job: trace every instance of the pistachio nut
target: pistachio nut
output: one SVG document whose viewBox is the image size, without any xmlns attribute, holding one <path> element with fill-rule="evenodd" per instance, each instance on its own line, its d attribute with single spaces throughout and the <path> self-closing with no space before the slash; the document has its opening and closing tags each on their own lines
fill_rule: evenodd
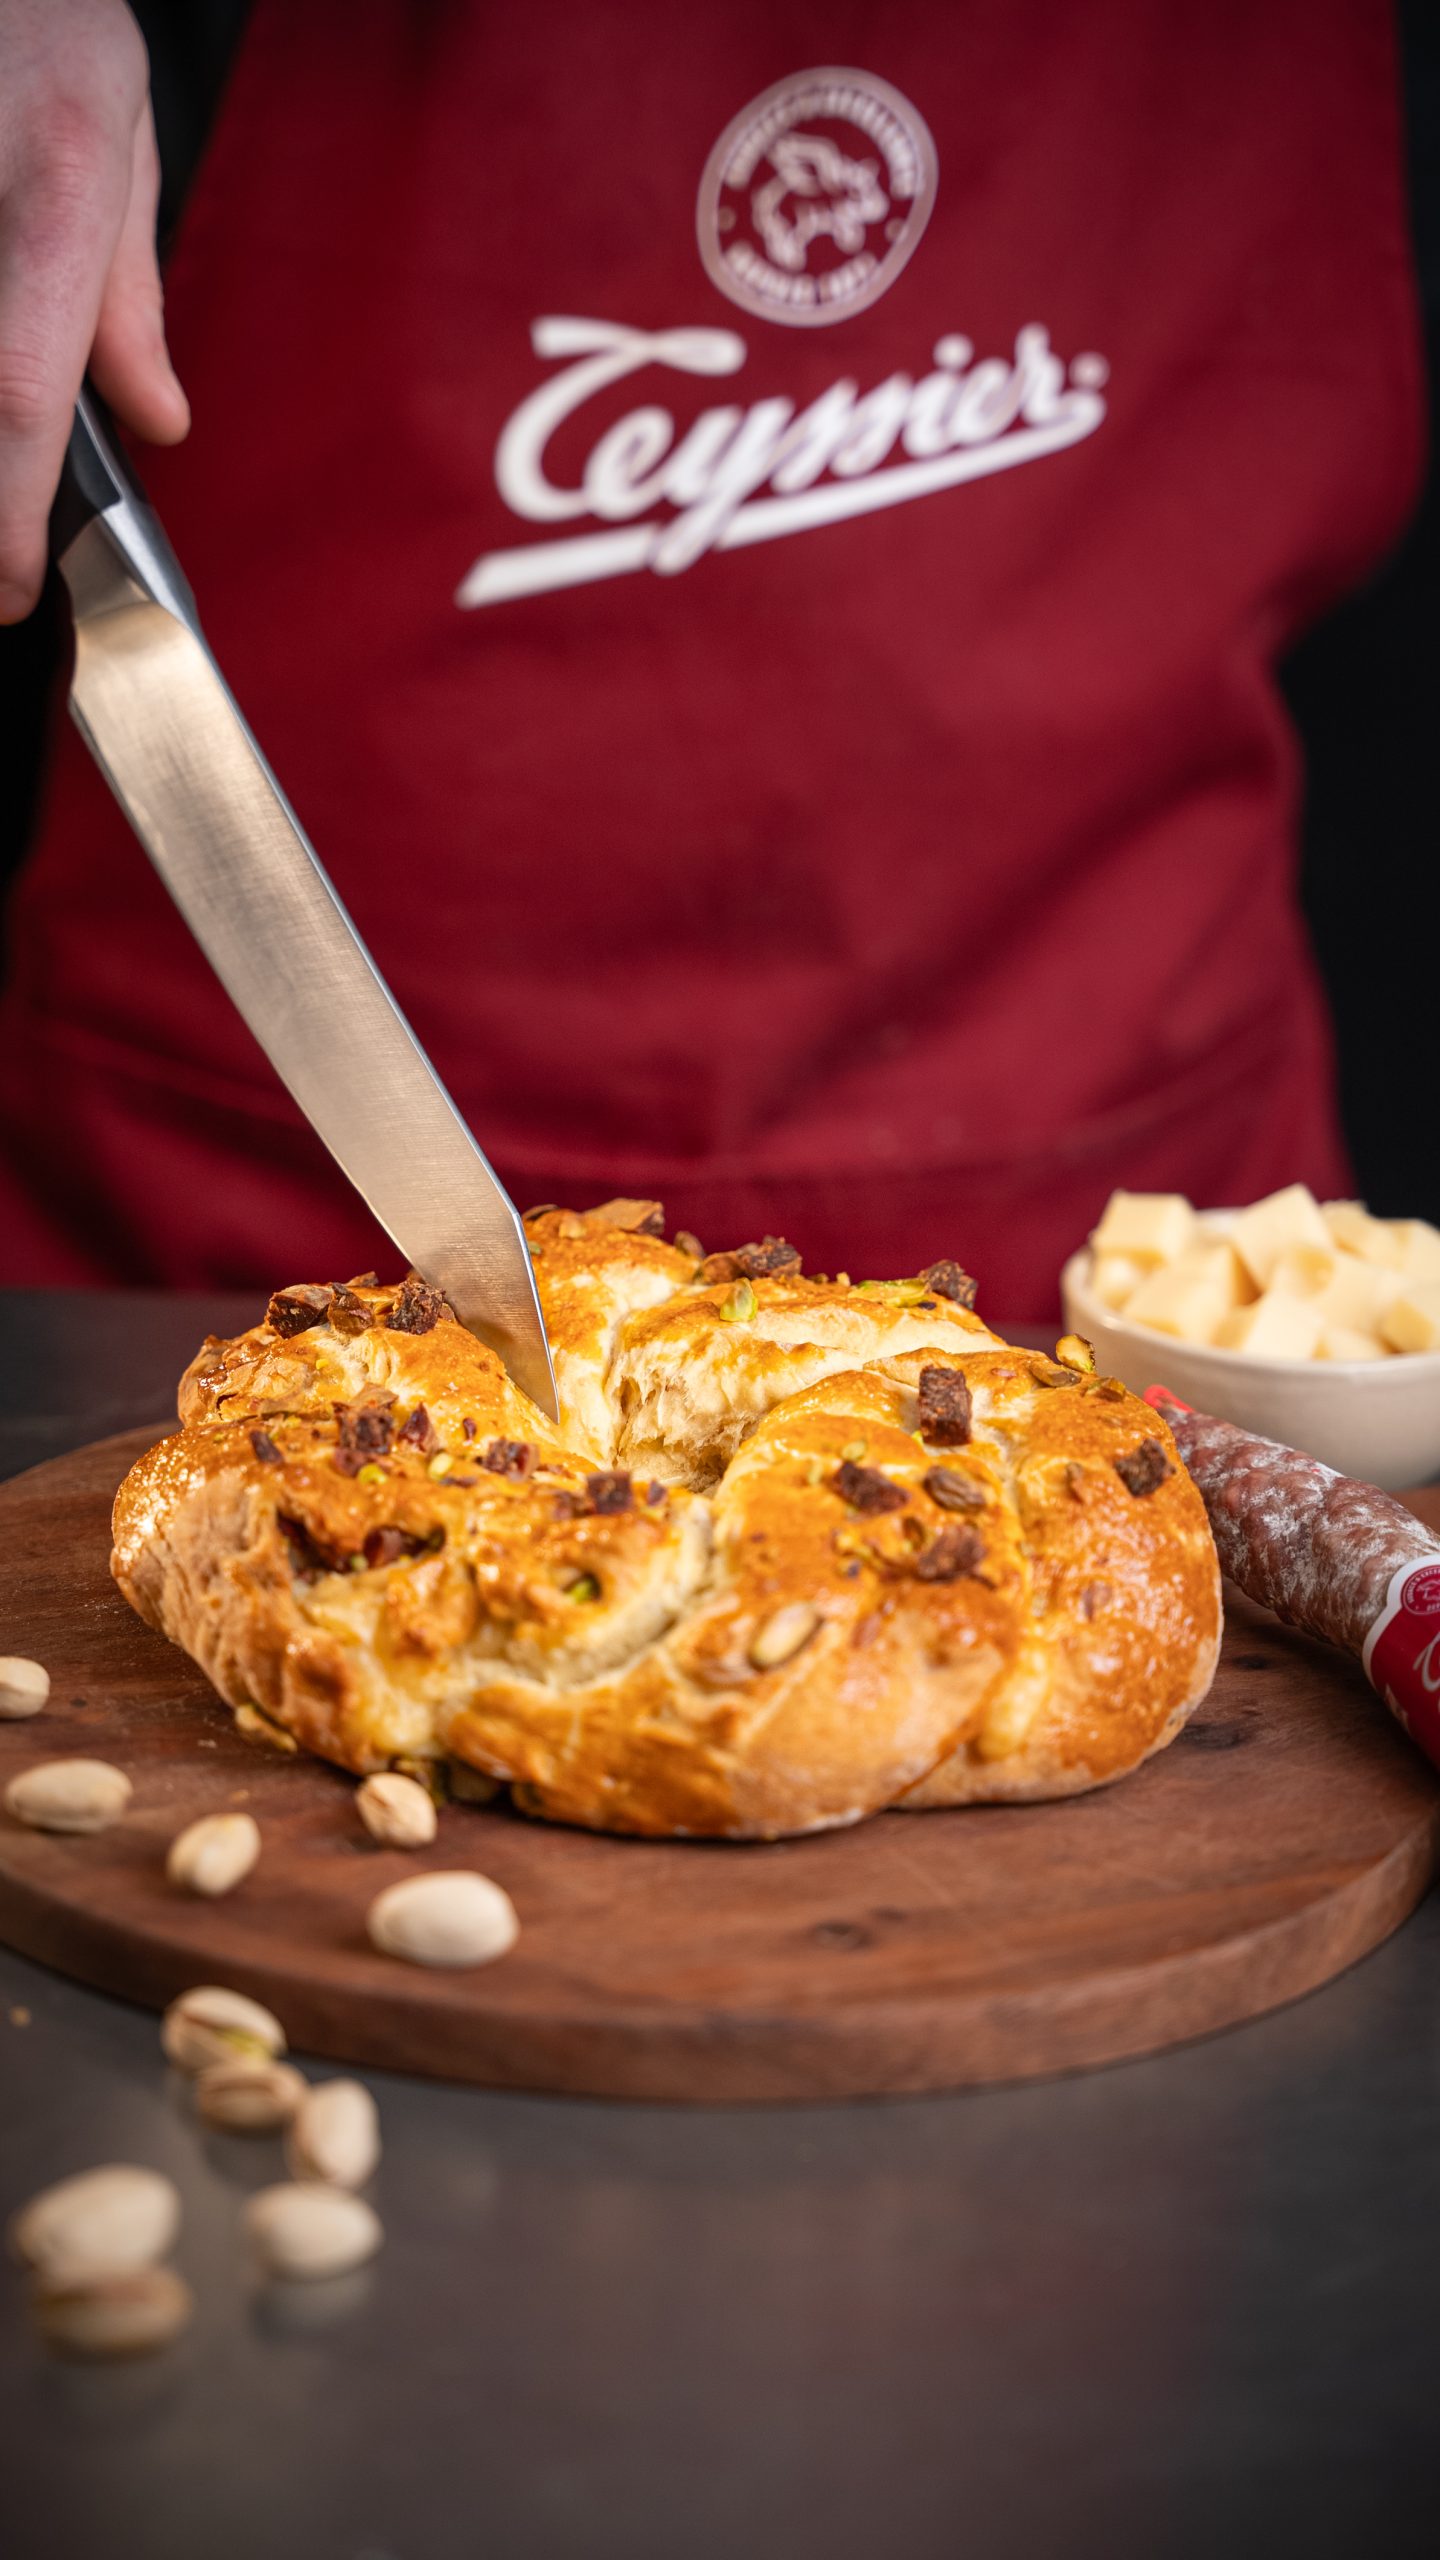
<svg viewBox="0 0 1440 2560">
<path fill-rule="evenodd" d="M 381 2150 L 378 2113 L 371 2092 L 356 2079 L 337 2079 L 307 2088 L 291 2125 L 286 2144 L 286 2162 L 296 2180 L 315 2180 L 351 2190 L 364 2185 L 376 2170 Z"/>
<path fill-rule="evenodd" d="M 754 1289 L 748 1278 L 742 1278 L 736 1282 L 718 1308 L 720 1320 L 728 1323 L 749 1321 L 756 1313 L 757 1301 Z"/>
<path fill-rule="evenodd" d="M 291 2122 L 306 2093 L 306 2084 L 300 2072 L 288 2064 L 257 2055 L 238 2055 L 208 2064 L 196 2078 L 196 2109 L 205 2123 L 222 2130 L 263 2134 L 279 2130 Z"/>
<path fill-rule="evenodd" d="M 465 1967 L 486 1963 L 506 1953 L 518 1936 L 518 1921 L 509 1896 L 494 1882 L 473 1870 L 434 1871 L 393 1884 L 374 1899 L 366 1916 L 370 1940 L 379 1950 L 411 1962 L 438 1967 Z"/>
<path fill-rule="evenodd" d="M 793 1657 L 810 1639 L 820 1622 L 819 1611 L 810 1603 L 796 1601 L 780 1607 L 761 1624 L 749 1648 L 749 1660 L 755 1668 L 765 1670 L 779 1666 Z"/>
<path fill-rule="evenodd" d="M 369 2203 L 342 2188 L 309 2182 L 273 2185 L 256 2193 L 246 2206 L 245 2225 L 268 2273 L 291 2279 L 316 2279 L 344 2273 L 368 2260 L 382 2244 L 383 2228 Z"/>
<path fill-rule="evenodd" d="M 50 1693 L 50 1676 L 42 1664 L 24 1657 L 0 1657 L 0 1720 L 20 1720 L 35 1715 L 45 1707 Z"/>
<path fill-rule="evenodd" d="M 172 2246 L 180 2224 L 180 2198 L 174 2183 L 157 2171 L 130 2164 L 110 2164 L 68 2177 L 38 2194 L 13 2217 L 8 2231 L 12 2249 L 21 2260 L 47 2274 L 145 2267 L 162 2258 Z"/>
<path fill-rule="evenodd" d="M 168 2060 L 192 2076 L 214 2062 L 242 2057 L 270 2061 L 286 2052 L 286 2037 L 278 2020 L 258 2002 L 223 1986 L 198 1986 L 180 1995 L 165 2011 L 161 2029 L 162 2045 Z"/>
<path fill-rule="evenodd" d="M 165 2346 L 189 2325 L 195 2308 L 190 2289 L 173 2270 L 158 2265 L 61 2275 L 40 2275 L 32 2295 L 32 2310 L 39 2332 L 49 2345 L 63 2353 L 90 2358 L 115 2358 L 152 2352 Z"/>
<path fill-rule="evenodd" d="M 437 1826 L 436 1808 L 428 1792 L 416 1779 L 393 1771 L 367 1777 L 357 1790 L 356 1805 L 368 1833 L 386 1846 L 409 1849 L 426 1845 L 435 1838 Z"/>
<path fill-rule="evenodd" d="M 4 1802 L 11 1816 L 29 1828 L 65 1834 L 95 1834 L 122 1816 L 133 1792 L 130 1780 L 119 1769 L 98 1760 L 79 1758 L 37 1764 L 15 1776 L 7 1787 Z"/>
<path fill-rule="evenodd" d="M 248 1813 L 239 1812 L 205 1816 L 183 1829 L 171 1843 L 165 1864 L 168 1880 L 182 1890 L 213 1899 L 229 1892 L 254 1868 L 262 1847 L 259 1827 Z"/>
<path fill-rule="evenodd" d="M 503 1783 L 486 1772 L 457 1759 L 450 1759 L 446 1765 L 448 1792 L 453 1801 L 461 1803 L 484 1804 L 493 1801 Z"/>
<path fill-rule="evenodd" d="M 246 1740 L 271 1747 L 285 1754 L 293 1755 L 299 1750 L 294 1736 L 250 1701 L 243 1701 L 234 1708 L 234 1721 L 237 1732 Z"/>
</svg>

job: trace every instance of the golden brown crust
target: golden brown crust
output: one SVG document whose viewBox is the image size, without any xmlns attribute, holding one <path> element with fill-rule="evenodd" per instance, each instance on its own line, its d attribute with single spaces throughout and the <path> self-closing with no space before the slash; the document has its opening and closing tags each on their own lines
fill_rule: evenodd
<svg viewBox="0 0 1440 2560">
<path fill-rule="evenodd" d="M 114 1572 L 135 1608 L 191 1653 L 232 1705 L 254 1707 L 306 1747 L 360 1772 L 402 1757 L 450 1756 L 512 1783 L 523 1807 L 566 1821 L 635 1832 L 764 1838 L 849 1821 L 901 1800 L 910 1807 L 1066 1793 L 1119 1776 L 1169 1737 L 1209 1684 L 1219 1637 L 1219 1576 L 1202 1506 L 1159 1418 L 1122 1388 L 1000 1344 L 969 1311 L 916 1282 L 870 1287 L 809 1280 L 755 1247 L 756 1276 L 699 1277 L 695 1258 L 644 1229 L 649 1203 L 612 1203 L 604 1213 L 541 1212 L 526 1221 L 563 1401 L 559 1434 L 520 1395 L 492 1353 L 435 1304 L 367 1284 L 276 1293 L 268 1320 L 232 1342 L 208 1341 L 181 1383 L 181 1430 L 137 1463 L 116 1497 Z"/>
</svg>

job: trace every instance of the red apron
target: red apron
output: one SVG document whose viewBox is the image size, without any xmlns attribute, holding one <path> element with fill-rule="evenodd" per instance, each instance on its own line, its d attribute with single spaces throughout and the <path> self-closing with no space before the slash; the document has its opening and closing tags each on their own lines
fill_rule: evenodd
<svg viewBox="0 0 1440 2560">
<path fill-rule="evenodd" d="M 260 0 L 189 213 L 168 289 L 172 340 L 197 421 L 189 445 L 144 464 L 236 693 L 420 1038 L 520 1201 L 654 1194 L 711 1246 L 781 1228 L 818 1267 L 887 1272 L 955 1253 L 1002 1313 L 1047 1313 L 1058 1267 L 1116 1182 L 1242 1200 L 1292 1178 L 1343 1189 L 1325 1016 L 1294 899 L 1297 760 L 1269 668 L 1297 627 L 1358 579 L 1402 523 L 1418 469 L 1420 406 L 1388 13 L 1376 0 L 1219 0 L 1199 13 L 1155 1 L 745 1 L 677 13 L 664 1 Z M 15 898 L 0 1036 L 0 1219 L 7 1279 L 251 1284 L 394 1261 L 231 1012 L 76 741 L 65 741 L 40 849 Z"/>
</svg>

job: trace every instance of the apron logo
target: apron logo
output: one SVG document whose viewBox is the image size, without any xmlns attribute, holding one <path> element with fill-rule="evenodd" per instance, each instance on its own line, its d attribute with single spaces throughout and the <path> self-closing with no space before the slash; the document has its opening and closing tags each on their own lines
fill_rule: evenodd
<svg viewBox="0 0 1440 2560">
<path fill-rule="evenodd" d="M 866 391 L 854 379 L 840 378 L 803 408 L 783 395 L 709 406 L 684 421 L 673 378 L 711 380 L 736 375 L 748 360 L 745 340 L 729 329 L 678 327 L 651 332 L 604 320 L 554 315 L 536 320 L 531 333 L 536 356 L 559 367 L 510 414 L 494 453 L 496 489 L 513 516 L 546 528 L 583 523 L 604 528 L 523 543 L 481 555 L 458 587 L 456 603 L 471 608 L 645 570 L 673 576 L 709 553 L 765 542 L 899 505 L 1057 453 L 1093 434 L 1105 418 L 1106 360 L 1093 352 L 1062 361 L 1040 323 L 1019 329 L 1012 354 L 977 361 L 971 340 L 949 333 L 934 343 L 930 370 L 893 373 Z M 656 371 L 663 377 L 640 404 L 614 419 L 612 394 Z M 577 458 L 576 427 L 591 402 L 603 404 L 583 463 Z"/>
<path fill-rule="evenodd" d="M 721 291 L 747 311 L 779 324 L 814 327 L 835 323 L 867 309 L 890 287 L 913 253 L 929 219 L 939 173 L 935 146 L 924 121 L 899 91 L 867 72 L 820 68 L 795 75 L 765 90 L 733 119 L 706 160 L 697 203 L 697 239 L 706 272 Z"/>
</svg>

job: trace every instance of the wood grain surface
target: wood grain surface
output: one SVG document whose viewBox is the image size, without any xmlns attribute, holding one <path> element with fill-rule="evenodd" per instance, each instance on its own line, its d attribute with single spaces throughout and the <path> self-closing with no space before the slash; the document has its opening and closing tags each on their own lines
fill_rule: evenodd
<svg viewBox="0 0 1440 2560">
<path fill-rule="evenodd" d="M 1415 1906 L 1440 1863 L 1440 1783 L 1371 1697 L 1356 1667 L 1285 1631 L 1231 1594 L 1225 1654 L 1213 1693 L 1172 1749 L 1117 1787 L 1059 1805 L 885 1816 L 851 1831 L 762 1846 L 624 1841 L 531 1824 L 508 1809 L 445 1808 L 434 1847 L 418 1855 L 380 1849 L 362 1830 L 344 1773 L 245 1741 L 191 1662 L 139 1623 L 107 1574 L 109 1502 L 120 1476 L 152 1434 L 102 1441 L 0 1488 L 0 1651 L 33 1654 L 52 1671 L 52 1703 L 39 1719 L 0 1725 L 0 1785 L 31 1762 L 76 1752 L 118 1762 L 136 1788 L 126 1820 L 95 1838 L 48 1837 L 0 1816 L 0 1938 L 70 1975 L 154 2007 L 202 1980 L 229 1983 L 268 2002 L 302 2051 L 495 2086 L 683 2102 L 778 2101 L 924 2091 L 1066 2071 L 1144 2052 L 1244 2020 L 1318 1986 L 1385 1938 Z M 518 1947 L 497 1965 L 457 1974 L 425 1972 L 375 1954 L 363 1928 L 372 1895 L 425 1865 L 487 1871 L 510 1891 L 522 1922 Z M 203 1812 L 245 1806 L 261 1823 L 261 1863 L 229 1899 L 202 1903 L 166 1885 L 163 1852 L 176 1830 Z M 1440 1493 L 1414 1503 L 1440 1521 Z"/>
</svg>

